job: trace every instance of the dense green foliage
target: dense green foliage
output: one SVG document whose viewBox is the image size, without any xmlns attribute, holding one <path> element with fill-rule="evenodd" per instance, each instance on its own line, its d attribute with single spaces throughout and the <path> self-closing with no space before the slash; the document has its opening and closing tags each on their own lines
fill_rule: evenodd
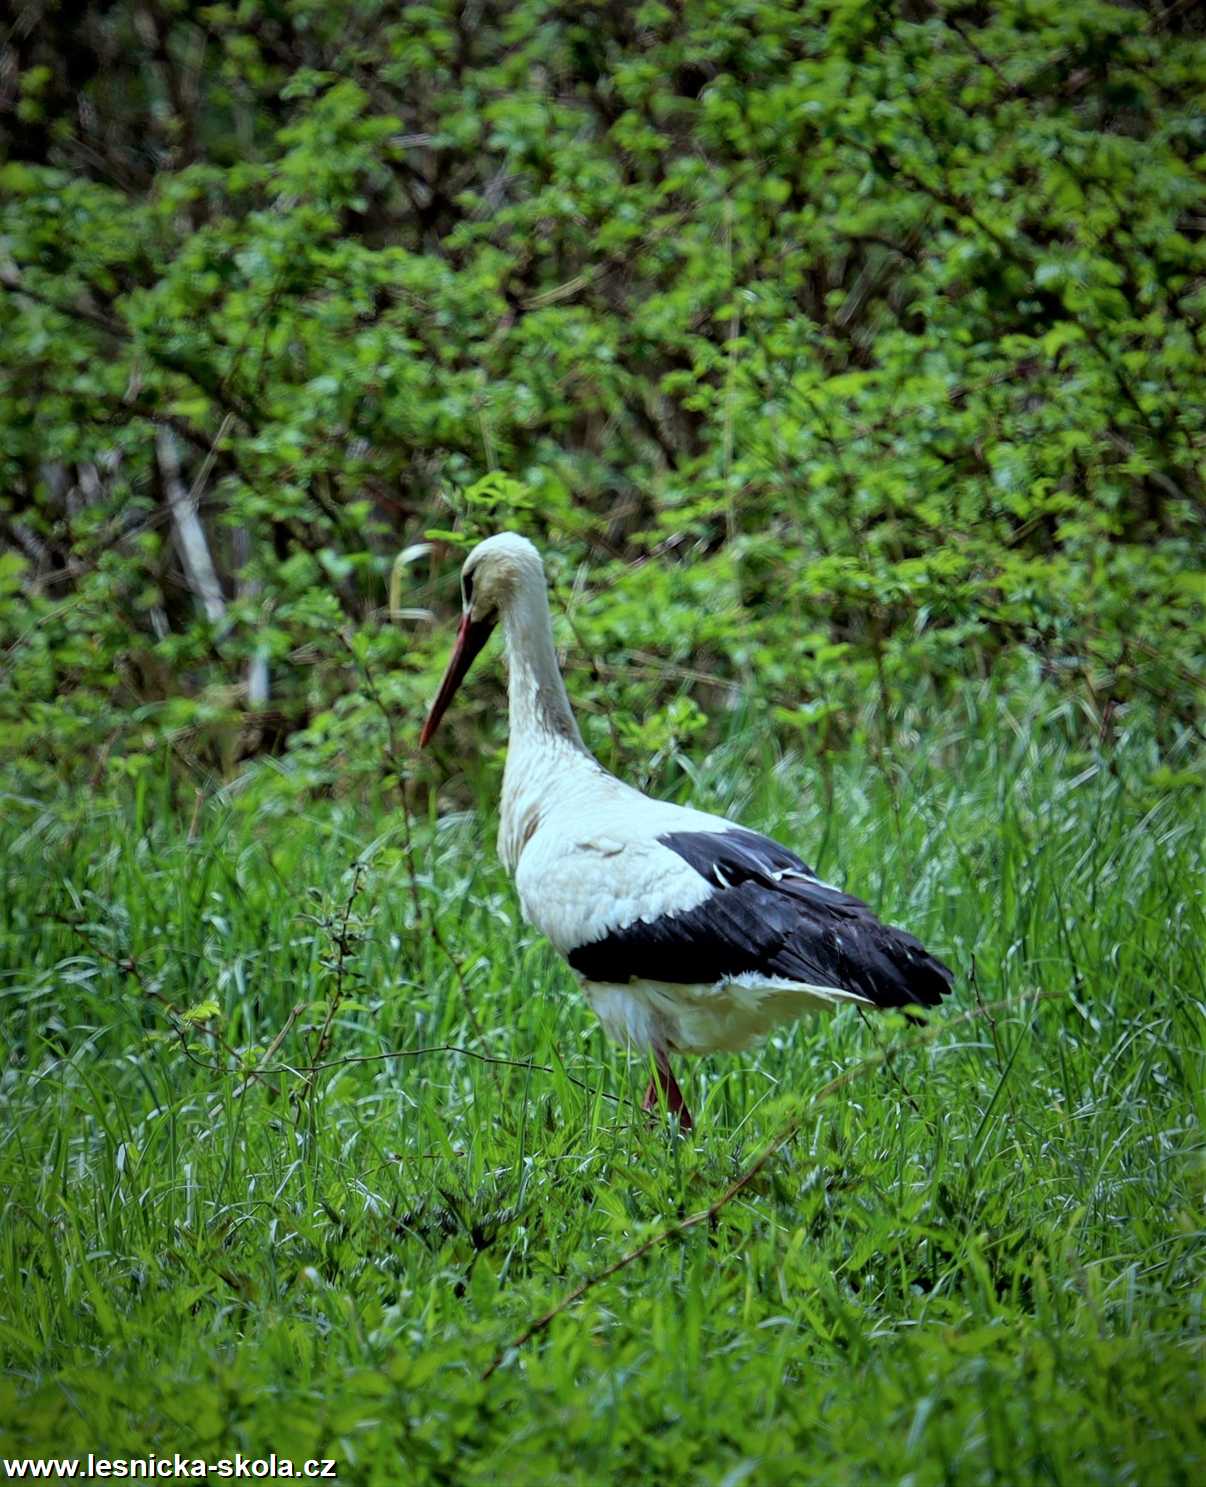
<svg viewBox="0 0 1206 1487">
<path fill-rule="evenodd" d="M 1095 1484 L 1188 1487 L 1204 1473 L 1201 1359 L 1202 766 L 1204 123 L 1202 19 L 1192 4 L 1051 0 L 687 0 L 680 4 L 345 0 L 19 0 L 0 33 L 0 1454 L 335 1456 L 343 1482 Z M 956 995 L 926 1030 L 848 1015 L 691 1068 L 692 1138 L 649 1125 L 631 1104 L 645 1071 L 604 1041 L 550 948 L 528 931 L 488 849 L 501 734 L 498 668 L 485 660 L 425 762 L 412 744 L 447 648 L 461 549 L 502 526 L 540 543 L 586 742 L 629 779 L 768 828 L 918 934 L 957 969 Z M 627 1251 L 710 1205 L 777 1140 L 775 1156 L 717 1212 L 605 1275 Z M 522 1329 L 592 1276 L 599 1282 L 518 1349 Z"/>
<path fill-rule="evenodd" d="M 1020 711 L 971 694 L 886 775 L 860 752 L 813 766 L 744 735 L 701 760 L 695 798 L 775 831 L 913 927 L 961 969 L 961 991 L 927 1035 L 846 1014 L 778 1036 L 760 1054 L 695 1061 L 686 1077 L 700 1126 L 689 1140 L 648 1125 L 631 1105 L 646 1072 L 604 1041 L 551 948 L 517 929 L 514 897 L 469 816 L 416 824 L 417 907 L 397 816 L 335 801 L 298 813 L 244 794 L 209 802 L 188 829 L 163 808 L 163 782 L 144 777 L 133 809 L 74 822 L 31 806 L 13 814 L 3 836 L 0 953 L 7 965 L 0 1004 L 4 1120 L 0 1128 L 0 1346 L 13 1367 L 0 1388 L 0 1454 L 288 1453 L 337 1459 L 345 1483 L 775 1483 L 1194 1484 L 1206 1469 L 1201 1362 L 1202 812 L 1152 785 L 1160 754 L 1144 733 L 1125 730 L 1108 754 L 1082 751 L 1074 708 Z M 669 1240 L 601 1283 L 483 1381 L 478 1377 L 528 1322 L 650 1234 L 712 1202 L 797 1109 L 801 1131 L 715 1221 Z M 810 1110 L 825 1082 L 890 1044 L 900 1051 Z M 334 1004 L 332 1060 L 311 1091 L 306 1078 Z M 230 1060 L 277 1071 L 241 1092 Z M 165 998 L 192 1024 L 184 1052 Z M 976 994 L 1009 1007 L 976 1021 Z M 465 988 L 431 933 L 433 914 Z M 443 1044 L 515 1062 L 482 1063 Z"/>
<path fill-rule="evenodd" d="M 452 601 L 453 551 L 413 551 L 432 529 L 463 537 L 514 524 L 550 548 L 585 670 L 575 690 L 644 747 L 689 734 L 758 677 L 746 703 L 782 731 L 845 728 L 851 703 L 871 691 L 885 705 L 923 682 L 1011 667 L 1020 647 L 1032 648 L 1104 718 L 1139 693 L 1168 718 L 1188 715 L 1201 630 L 1203 201 L 1203 42 L 1194 6 L 1020 0 L 994 5 L 745 0 L 643 5 L 267 0 L 197 6 L 166 0 L 57 6 L 28 0 L 7 37 L 0 170 L 0 516 L 11 551 L 0 558 L 1 747 L 34 778 L 33 747 L 63 771 L 139 770 L 168 741 L 187 765 L 226 770 L 241 755 L 294 740 L 308 779 L 346 780 L 357 759 L 362 677 L 340 634 L 352 628 L 390 703 L 413 718 L 431 685 L 431 611 Z M 214 573 L 210 591 L 182 559 L 177 509 L 194 502 Z M 386 623 L 388 572 L 402 550 L 400 628 Z"/>
</svg>

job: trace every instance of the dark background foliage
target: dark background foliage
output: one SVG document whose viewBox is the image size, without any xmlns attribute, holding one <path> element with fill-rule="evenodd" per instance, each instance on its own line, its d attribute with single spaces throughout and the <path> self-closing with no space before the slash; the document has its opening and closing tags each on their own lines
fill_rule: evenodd
<svg viewBox="0 0 1206 1487">
<path fill-rule="evenodd" d="M 443 651 L 459 545 L 498 526 L 519 526 L 546 548 L 589 737 L 600 749 L 662 748 L 742 704 L 777 729 L 825 741 L 916 697 L 973 673 L 1016 679 L 1039 664 L 1082 699 L 1096 729 L 1137 699 L 1168 724 L 1191 716 L 1201 631 L 1203 203 L 1200 14 L 1193 5 L 1010 0 L 1006 3 L 474 3 L 62 3 L 28 0 L 3 25 L 0 67 L 0 640 L 4 648 L 0 748 L 29 777 L 139 771 L 167 746 L 189 769 L 228 771 L 249 753 L 284 753 L 307 785 L 369 768 L 383 722 L 364 689 L 416 722 Z"/>
<path fill-rule="evenodd" d="M 1190 1487 L 1204 1480 L 1201 1373 L 1202 763 L 1204 140 L 1202 6 L 1093 0 L 693 0 L 677 4 L 344 0 L 17 0 L 0 10 L 0 1422 L 0 1454 L 333 1458 L 344 1483 L 606 1482 Z M 691 1142 L 637 1112 L 641 1060 L 605 1042 L 554 951 L 529 931 L 486 839 L 490 814 L 449 808 L 492 790 L 502 734 L 500 669 L 483 661 L 428 759 L 412 746 L 449 646 L 463 548 L 504 525 L 541 544 L 584 736 L 624 776 L 769 830 L 956 968 L 956 991 L 926 1029 L 847 1014 L 681 1070 L 699 1120 Z"/>
</svg>

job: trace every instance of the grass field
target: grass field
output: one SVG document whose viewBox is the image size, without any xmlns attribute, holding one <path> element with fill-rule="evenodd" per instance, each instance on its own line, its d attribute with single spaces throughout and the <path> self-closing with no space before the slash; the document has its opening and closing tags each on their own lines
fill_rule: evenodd
<svg viewBox="0 0 1206 1487">
<path fill-rule="evenodd" d="M 303 802 L 260 788 L 171 814 L 145 779 L 122 809 L 4 799 L 0 1126 L 0 1455 L 335 1458 L 340 1481 L 360 1483 L 934 1483 L 1187 1484 L 1202 1481 L 1202 798 L 1179 755 L 1161 757 L 1138 722 L 1104 748 L 1074 705 L 968 697 L 917 734 L 828 761 L 771 757 L 749 732 L 698 763 L 693 798 L 776 834 L 942 953 L 959 972 L 955 998 L 921 1030 L 850 1014 L 789 1029 L 758 1052 L 690 1064 L 685 1083 L 699 1126 L 685 1139 L 634 1111 L 647 1071 L 602 1037 L 553 951 L 526 928 L 493 853 L 494 805 L 415 823 L 412 883 L 400 816 L 389 802 Z M 587 1291 L 517 1348 L 510 1344 L 578 1286 Z M 247 1082 L 211 1033 L 263 1074 Z M 719 1200 L 776 1141 L 779 1147 L 725 1203 Z"/>
</svg>

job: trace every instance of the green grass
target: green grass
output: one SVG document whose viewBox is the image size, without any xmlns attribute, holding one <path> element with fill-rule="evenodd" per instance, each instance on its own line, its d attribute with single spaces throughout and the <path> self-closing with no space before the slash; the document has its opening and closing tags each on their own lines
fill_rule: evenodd
<svg viewBox="0 0 1206 1487">
<path fill-rule="evenodd" d="M 493 805 L 416 825 L 417 896 L 453 959 L 417 920 L 398 815 L 385 803 L 307 802 L 261 785 L 174 815 L 145 781 L 126 805 L 5 800 L 0 1167 L 0 1455 L 333 1456 L 346 1483 L 673 1483 L 1195 1483 L 1204 1467 L 1201 1371 L 1202 806 L 1183 757 L 1161 758 L 1138 722 L 1105 750 L 1072 705 L 1002 703 L 971 695 L 924 730 L 828 761 L 770 757 L 748 731 L 698 765 L 692 795 L 780 836 L 920 936 L 959 969 L 957 994 L 925 1033 L 848 1014 L 788 1030 L 755 1053 L 697 1061 L 685 1072 L 699 1128 L 683 1140 L 633 1112 L 646 1070 L 602 1037 L 555 954 L 526 926 L 493 855 Z M 328 1059 L 453 1044 L 512 1064 L 447 1052 L 336 1064 L 308 1091 L 301 1073 L 275 1073 L 245 1090 L 201 1031 L 183 1052 L 161 997 L 183 1010 L 216 1001 L 222 1037 L 258 1062 L 297 1004 L 304 1007 L 270 1064 L 306 1065 L 341 975 Z M 713 1220 L 672 1235 L 597 1285 L 482 1380 L 484 1370 L 532 1320 L 649 1236 L 712 1203 L 801 1111 L 799 1130 Z M 891 1045 L 897 1052 L 809 1110 L 818 1089 Z M 981 1000 L 1010 1003 L 991 1020 L 973 1016 Z"/>
</svg>

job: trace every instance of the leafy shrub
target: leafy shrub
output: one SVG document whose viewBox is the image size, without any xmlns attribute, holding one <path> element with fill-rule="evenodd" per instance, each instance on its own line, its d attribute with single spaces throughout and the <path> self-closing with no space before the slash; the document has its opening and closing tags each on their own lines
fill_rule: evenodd
<svg viewBox="0 0 1206 1487">
<path fill-rule="evenodd" d="M 1105 729 L 1115 708 L 1143 696 L 1165 719 L 1189 716 L 1201 629 L 1202 317 L 1200 27 L 1190 8 L 1016 0 L 994 7 L 825 3 L 558 8 L 548 3 L 394 6 L 364 0 L 329 11 L 289 0 L 279 6 L 83 6 L 9 38 L 15 84 L 0 164 L 0 282 L 7 311 L 0 396 L 1 629 L 6 653 L 1 745 L 28 779 L 137 770 L 166 747 L 191 767 L 229 771 L 244 754 L 294 746 L 312 784 L 371 767 L 384 724 L 364 695 L 367 667 L 393 710 L 417 719 L 447 640 L 428 620 L 454 604 L 456 543 L 507 524 L 527 531 L 548 550 L 583 708 L 617 720 L 617 747 L 649 747 L 740 699 L 785 733 L 849 728 L 868 698 L 883 721 L 921 686 L 1039 663 L 1086 698 Z M 385 612 L 390 569 L 401 550 L 400 623 Z"/>
</svg>

